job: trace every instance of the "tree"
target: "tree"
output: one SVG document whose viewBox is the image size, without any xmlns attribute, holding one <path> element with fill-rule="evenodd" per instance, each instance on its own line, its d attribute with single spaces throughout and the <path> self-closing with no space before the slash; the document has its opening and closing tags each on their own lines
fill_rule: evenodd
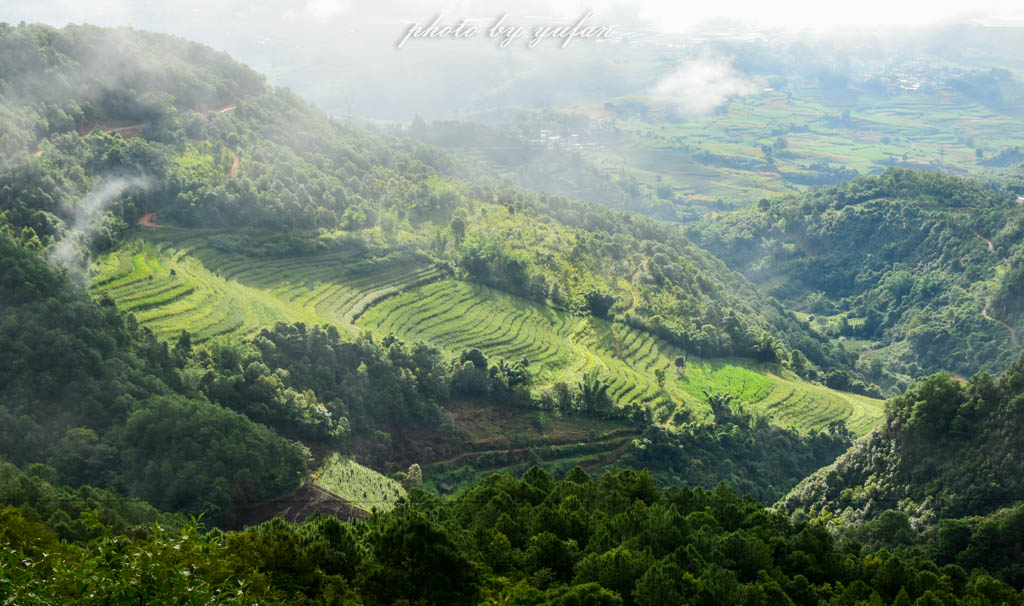
<svg viewBox="0 0 1024 606">
<path fill-rule="evenodd" d="M 488 367 L 488 359 L 478 348 L 471 348 L 464 351 L 459 360 L 464 363 L 469 362 L 479 370 L 486 371 Z"/>
<path fill-rule="evenodd" d="M 684 356 L 678 356 L 674 360 L 674 364 L 678 375 L 681 379 L 685 376 L 686 366 L 686 360 Z"/>
<path fill-rule="evenodd" d="M 458 549 L 446 532 L 428 521 L 422 513 L 411 511 L 404 515 L 387 520 L 382 527 L 371 534 L 372 558 L 361 578 L 361 584 L 365 592 L 380 604 L 391 604 L 401 601 L 439 605 L 454 604 L 474 604 L 479 593 L 477 572 L 474 566 Z"/>
<path fill-rule="evenodd" d="M 423 486 L 423 476 L 421 468 L 418 463 L 412 463 L 409 467 L 406 476 L 404 484 L 407 489 L 420 488 Z"/>
<path fill-rule="evenodd" d="M 682 572 L 673 564 L 662 562 L 650 567 L 637 582 L 633 594 L 633 598 L 637 606 L 660 606 L 666 604 L 679 604 L 683 602 L 682 597 L 678 590 L 676 579 L 682 578 Z"/>
<path fill-rule="evenodd" d="M 459 217 L 454 217 L 450 223 L 450 227 L 455 240 L 456 247 L 460 245 L 465 236 L 466 228 L 464 220 Z"/>
<path fill-rule="evenodd" d="M 524 555 L 528 571 L 536 572 L 545 569 L 552 572 L 556 578 L 564 581 L 568 580 L 579 557 L 579 549 L 574 540 L 562 541 L 556 535 L 548 531 L 544 531 L 531 538 Z"/>
<path fill-rule="evenodd" d="M 733 416 L 731 407 L 731 403 L 734 399 L 733 394 L 725 394 L 703 390 L 705 398 L 712 410 L 716 424 L 724 424 L 732 420 Z"/>
<path fill-rule="evenodd" d="M 802 376 L 806 370 L 807 359 L 801 351 L 797 349 L 793 349 L 790 353 L 790 366 L 797 374 Z"/>
<path fill-rule="evenodd" d="M 654 372 L 657 383 L 660 389 L 664 389 L 665 382 L 666 378 L 666 374 L 664 368 L 657 368 Z"/>
<path fill-rule="evenodd" d="M 778 361 L 778 355 L 776 351 L 776 338 L 767 331 L 759 331 L 754 338 L 754 350 L 759 361 L 766 362 L 774 362 Z"/>
<path fill-rule="evenodd" d="M 591 290 L 584 293 L 585 309 L 593 316 L 599 318 L 606 318 L 610 310 L 617 300 L 613 295 L 595 290 Z"/>
<path fill-rule="evenodd" d="M 600 378 L 595 370 L 589 373 L 582 378 L 579 384 L 578 398 L 580 403 L 578 408 L 592 412 L 606 412 L 612 408 L 613 403 L 608 393 L 610 384 Z"/>
<path fill-rule="evenodd" d="M 174 347 L 174 351 L 179 357 L 184 358 L 190 354 L 192 350 L 192 342 L 190 332 L 186 329 L 182 329 L 177 342 Z"/>
</svg>

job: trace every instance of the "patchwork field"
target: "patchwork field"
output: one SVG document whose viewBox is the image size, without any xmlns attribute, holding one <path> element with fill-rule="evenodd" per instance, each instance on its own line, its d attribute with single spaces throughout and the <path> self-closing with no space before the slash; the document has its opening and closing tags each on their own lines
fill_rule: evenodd
<svg viewBox="0 0 1024 606">
<path fill-rule="evenodd" d="M 256 258 L 216 249 L 217 235 L 208 231 L 166 228 L 131 241 L 121 249 L 98 260 L 93 269 L 90 288 L 95 297 L 108 296 L 161 336 L 171 339 L 187 328 L 197 342 L 227 334 L 246 335 L 279 321 L 334 325 L 352 335 L 366 329 L 380 335 L 393 334 L 408 342 L 425 341 L 455 355 L 474 346 L 493 359 L 527 360 L 536 390 L 546 389 L 561 381 L 574 385 L 591 370 L 609 384 L 609 393 L 618 404 L 634 403 L 651 409 L 657 422 L 670 424 L 681 403 L 699 418 L 709 413 L 703 391 L 732 392 L 741 403 L 761 409 L 782 424 L 802 429 L 819 429 L 840 420 L 857 433 L 867 432 L 882 416 L 882 401 L 815 386 L 776 366 L 757 365 L 747 360 L 704 360 L 688 355 L 685 374 L 676 371 L 673 360 L 684 352 L 643 331 L 529 302 L 484 286 L 453 279 L 428 261 L 357 261 L 338 252 L 274 258 Z"/>
<path fill-rule="evenodd" d="M 767 89 L 761 93 L 732 99 L 713 115 L 687 118 L 678 114 L 673 105 L 646 97 L 623 97 L 605 103 L 568 108 L 563 112 L 585 115 L 592 120 L 615 125 L 583 147 L 581 152 L 605 172 L 616 175 L 626 170 L 649 188 L 671 186 L 676 200 L 710 202 L 718 200 L 732 206 L 756 202 L 761 198 L 809 187 L 817 177 L 810 165 L 831 164 L 869 174 L 893 165 L 975 174 L 1000 172 L 983 162 L 1024 139 L 1024 125 L 1019 116 L 1001 112 L 972 101 L 940 92 L 906 92 L 891 96 L 850 95 L 842 98 L 826 97 L 815 86 L 795 86 L 785 91 Z M 762 147 L 773 147 L 781 139 L 786 145 L 774 149 L 770 161 Z"/>
</svg>

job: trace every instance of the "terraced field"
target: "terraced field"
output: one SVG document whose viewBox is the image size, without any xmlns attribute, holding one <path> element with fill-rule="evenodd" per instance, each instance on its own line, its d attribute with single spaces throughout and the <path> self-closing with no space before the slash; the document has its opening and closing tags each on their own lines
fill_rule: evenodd
<svg viewBox="0 0 1024 606">
<path fill-rule="evenodd" d="M 594 369 L 611 385 L 609 392 L 618 404 L 635 403 L 654 408 L 656 420 L 667 423 L 680 400 L 696 411 L 706 411 L 703 390 L 730 392 L 745 404 L 759 407 L 783 424 L 803 429 L 819 429 L 834 421 L 843 421 L 855 432 L 864 433 L 882 418 L 882 402 L 806 383 L 787 371 L 766 365 L 754 368 L 749 361 L 703 360 L 689 356 L 685 376 L 678 376 L 672 360 L 684 352 L 642 331 L 596 319 L 575 317 L 483 286 L 446 279 L 409 290 L 380 302 L 361 316 L 356 324 L 382 334 L 394 334 L 406 341 L 426 341 L 456 354 L 468 347 L 478 347 L 489 357 L 513 360 L 527 358 L 539 389 L 561 381 L 576 383 L 581 375 Z M 665 386 L 658 386 L 655 370 L 665 371 Z"/>
<path fill-rule="evenodd" d="M 187 249 L 175 249 L 162 242 L 135 241 L 117 253 L 100 261 L 98 276 L 92 281 L 91 290 L 97 296 L 107 295 L 114 299 L 121 309 L 133 312 L 139 321 L 164 338 L 175 337 L 185 327 L 200 341 L 223 334 L 256 332 L 260 327 L 271 325 L 278 321 L 310 321 L 313 317 L 284 303 L 262 290 L 226 280 L 189 255 Z"/>
<path fill-rule="evenodd" d="M 733 393 L 743 404 L 759 407 L 781 423 L 803 429 L 819 429 L 834 421 L 843 421 L 858 434 L 868 431 L 882 416 L 882 402 L 809 384 L 778 367 L 754 365 L 748 360 L 703 360 L 688 355 L 685 376 L 679 376 L 672 361 L 683 351 L 640 330 L 598 319 L 577 317 L 563 311 L 527 301 L 484 286 L 452 279 L 428 261 L 357 261 L 338 252 L 286 257 L 262 258 L 222 252 L 216 231 L 165 228 L 134 240 L 95 263 L 90 289 L 97 296 L 109 296 L 162 337 L 173 339 L 185 327 L 200 341 L 227 334 L 246 335 L 279 321 L 334 325 L 351 335 L 366 328 L 380 335 L 393 334 L 408 342 L 425 341 L 456 355 L 470 347 L 480 348 L 490 359 L 528 360 L 536 389 L 545 389 L 560 381 L 575 385 L 591 369 L 610 384 L 609 393 L 618 404 L 636 403 L 652 409 L 656 421 L 670 424 L 681 403 L 700 416 L 708 413 L 703 390 Z M 658 384 L 658 371 L 664 371 L 664 385 Z"/>
<path fill-rule="evenodd" d="M 133 312 L 139 321 L 164 338 L 175 337 L 183 328 L 189 330 L 197 342 L 224 334 L 250 334 L 279 321 L 335 325 L 354 334 L 353 321 L 373 302 L 407 287 L 440 278 L 442 273 L 430 263 L 383 262 L 369 266 L 351 263 L 340 252 L 266 259 L 218 251 L 214 246 L 216 234 L 195 230 L 166 229 L 157 234 L 133 240 L 121 249 L 100 259 L 94 266 L 89 289 L 97 296 L 109 295 L 124 310 Z"/>
<path fill-rule="evenodd" d="M 395 480 L 357 463 L 350 458 L 334 453 L 326 459 L 322 467 L 312 475 L 314 483 L 321 488 L 368 512 L 375 508 L 381 511 L 387 511 L 393 508 L 399 499 L 407 494 L 405 489 Z"/>
</svg>

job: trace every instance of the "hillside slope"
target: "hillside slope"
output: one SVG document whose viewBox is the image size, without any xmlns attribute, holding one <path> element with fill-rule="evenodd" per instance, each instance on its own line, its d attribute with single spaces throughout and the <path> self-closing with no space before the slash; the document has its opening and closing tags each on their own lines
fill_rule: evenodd
<svg viewBox="0 0 1024 606">
<path fill-rule="evenodd" d="M 622 406 L 633 405 L 649 408 L 655 420 L 668 423 L 676 413 L 707 415 L 704 390 L 734 393 L 739 401 L 759 408 L 780 423 L 803 430 L 820 430 L 838 420 L 859 434 L 868 430 L 881 419 L 881 402 L 864 396 L 830 390 L 808 382 L 776 364 L 733 358 L 701 357 L 615 319 L 575 315 L 557 307 L 505 293 L 494 288 L 453 278 L 449 267 L 418 256 L 362 261 L 343 251 L 255 258 L 217 249 L 216 242 L 231 231 L 164 228 L 128 242 L 115 253 L 101 256 L 93 269 L 91 292 L 98 297 L 108 297 L 162 337 L 176 339 L 186 329 L 196 343 L 220 336 L 249 336 L 279 321 L 332 325 L 353 338 L 366 329 L 380 336 L 393 335 L 408 343 L 427 342 L 456 357 L 471 347 L 510 365 L 524 364 L 535 393 L 552 392 L 551 398 L 593 373 L 608 383 L 610 400 Z M 679 369 L 673 360 L 686 357 L 686 369 Z"/>
<path fill-rule="evenodd" d="M 846 340 L 860 357 L 859 367 L 877 380 L 895 381 L 897 391 L 906 384 L 906 379 L 945 370 L 968 376 L 980 370 L 1002 372 L 1024 347 L 1014 336 L 1020 325 L 1020 310 L 1015 295 L 1020 289 L 1019 257 L 1024 226 L 1024 209 L 1011 191 L 974 180 L 892 168 L 883 175 L 860 179 L 801 195 L 763 201 L 758 207 L 708 220 L 687 232 L 702 245 L 807 318 L 820 333 Z M 883 379 L 883 370 L 893 375 Z"/>
<path fill-rule="evenodd" d="M 6 107 L 37 126 L 11 125 L 14 140 L 28 140 L 10 156 L 0 192 L 0 210 L 8 223 L 48 247 L 59 241 L 52 255 L 82 274 L 99 253 L 119 247 L 140 218 L 149 216 L 148 225 L 221 227 L 200 243 L 205 255 L 233 256 L 235 268 L 248 264 L 254 270 L 306 263 L 300 256 L 337 252 L 369 273 L 357 290 L 364 297 L 326 320 L 343 326 L 354 323 L 370 302 L 409 285 L 432 280 L 430 263 L 457 277 L 503 291 L 530 306 L 550 307 L 565 319 L 592 316 L 604 328 L 596 332 L 603 359 L 619 358 L 631 329 L 640 331 L 639 343 L 664 342 L 665 357 L 644 364 L 646 378 L 633 382 L 644 400 L 657 400 L 662 380 L 652 380 L 656 370 L 672 374 L 668 360 L 684 355 L 705 359 L 732 356 L 758 363 L 780 363 L 813 383 L 833 371 L 843 373 L 839 386 L 868 394 L 877 393 L 861 381 L 846 355 L 723 264 L 688 241 L 677 228 L 640 217 L 513 188 L 431 147 L 372 135 L 340 124 L 283 90 L 267 90 L 245 67 L 227 68 L 222 55 L 212 55 L 184 41 L 121 30 L 24 26 L 5 30 L 3 43 L 54 78 L 82 83 L 57 104 L 35 101 L 35 80 L 24 69 L 7 83 Z M 309 309 L 288 308 L 251 289 L 245 291 L 254 308 L 244 310 L 230 303 L 240 290 L 229 292 L 201 267 L 185 260 L 188 251 L 177 249 L 180 277 L 157 261 L 151 268 L 162 281 L 151 290 L 128 286 L 132 271 L 148 280 L 145 267 L 101 275 L 96 290 L 118 291 L 114 297 L 167 337 L 186 327 L 201 339 L 236 332 L 250 334 L 277 321 L 314 321 Z M 119 76 L 90 73 L 98 69 L 76 45 L 91 45 L 127 61 L 125 54 L 140 45 L 175 56 L 161 68 L 162 78 L 145 76 L 154 67 L 143 59 Z M 596 356 L 584 352 L 568 374 L 555 371 L 541 382 L 577 381 Z M 373 271 L 409 261 L 425 273 L 403 277 Z M 314 272 L 303 286 L 316 291 L 331 281 Z M 440 347 L 487 346 L 487 341 L 452 343 L 430 337 Z M 608 362 L 607 380 L 632 371 Z M 71 120 L 49 121 L 45 112 L 62 110 Z M 122 83 L 147 87 L 144 93 L 116 88 Z M 129 98 L 120 105 L 106 101 L 114 92 Z M 110 262 L 127 269 L 122 251 Z M 129 129 L 109 126 L 144 119 Z M 49 52 L 50 47 L 68 48 L 68 55 Z M 226 297 L 211 315 L 208 304 Z M 377 331 L 402 330 L 382 323 Z M 95 115 L 74 108 L 97 107 Z M 142 104 L 148 113 L 127 110 Z"/>
<path fill-rule="evenodd" d="M 852 525 L 877 516 L 887 509 L 900 509 L 914 520 L 929 524 L 937 519 L 987 514 L 1024 500 L 1024 454 L 1019 436 L 1024 398 L 1024 356 L 998 378 L 979 372 L 964 385 L 943 373 L 918 382 L 909 392 L 888 402 L 885 423 L 855 443 L 851 450 L 831 465 L 807 478 L 779 503 L 782 508 Z"/>
<path fill-rule="evenodd" d="M 124 30 L 24 25 L 0 28 L 6 58 L 23 57 L 4 82 L 5 148 L 0 175 L 0 225 L 13 263 L 3 268 L 5 370 L 0 388 L 7 437 L 0 453 L 21 465 L 48 464 L 63 484 L 96 484 L 173 511 L 208 512 L 215 523 L 239 523 L 251 510 L 269 511 L 289 495 L 322 495 L 333 467 L 320 467 L 332 453 L 357 454 L 360 462 L 392 475 L 422 461 L 428 482 L 445 485 L 480 472 L 534 461 L 561 472 L 582 459 L 595 469 L 621 461 L 654 468 L 664 480 L 712 484 L 728 477 L 767 503 L 842 450 L 850 439 L 842 424 L 864 433 L 879 420 L 881 403 L 872 398 L 829 390 L 813 382 L 830 373 L 852 373 L 846 358 L 744 279 L 687 240 L 676 227 L 512 187 L 430 147 L 375 136 L 332 120 L 284 90 L 267 89 L 258 75 L 218 54 L 179 39 Z M 454 425 L 456 405 L 476 408 L 485 419 L 510 409 L 527 438 L 500 443 Z M 347 496 L 365 507 L 396 497 L 394 484 L 380 475 L 356 474 L 376 487 Z M 710 413 L 705 392 L 734 392 L 738 417 Z M 49 79 L 63 85 L 52 99 L 39 90 Z M 852 375 L 847 387 L 870 391 Z M 672 453 L 652 461 L 643 452 Z"/>
</svg>

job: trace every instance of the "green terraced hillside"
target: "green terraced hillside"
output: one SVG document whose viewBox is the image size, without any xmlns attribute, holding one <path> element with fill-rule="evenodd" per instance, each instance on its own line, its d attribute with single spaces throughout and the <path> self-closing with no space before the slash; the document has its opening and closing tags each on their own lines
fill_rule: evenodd
<svg viewBox="0 0 1024 606">
<path fill-rule="evenodd" d="M 602 320 L 578 317 L 517 298 L 484 286 L 451 280 L 445 280 L 414 288 L 380 302 L 361 316 L 357 324 L 382 334 L 394 334 L 407 341 L 425 341 L 457 353 L 468 347 L 477 347 L 490 357 L 529 360 L 537 384 L 544 387 L 559 381 L 571 382 L 593 369 L 612 384 L 609 392 L 619 403 L 637 403 L 655 407 L 660 421 L 667 421 L 674 411 L 672 401 L 682 401 L 695 410 L 703 410 L 704 390 L 732 392 L 743 402 L 761 407 L 783 424 L 803 428 L 820 428 L 835 420 L 844 420 L 852 430 L 863 434 L 882 417 L 881 401 L 805 383 L 790 372 L 768 365 L 755 368 L 749 361 L 702 360 L 689 355 L 685 375 L 678 376 L 672 361 L 685 352 L 640 330 Z M 663 370 L 666 378 L 663 388 L 657 384 L 655 370 Z"/>
<path fill-rule="evenodd" d="M 352 334 L 367 329 L 379 335 L 393 334 L 408 342 L 425 341 L 456 355 L 473 346 L 493 359 L 528 360 L 535 388 L 543 390 L 561 381 L 573 384 L 592 370 L 610 384 L 609 392 L 618 404 L 634 403 L 652 408 L 659 423 L 671 423 L 680 401 L 699 415 L 708 414 L 703 391 L 731 392 L 743 403 L 760 408 L 784 425 L 816 430 L 838 420 L 859 434 L 868 431 L 882 416 L 882 401 L 813 385 L 774 365 L 758 365 L 746 360 L 704 360 L 688 355 L 686 372 L 680 377 L 672 361 L 685 352 L 640 330 L 530 302 L 484 286 L 454 279 L 427 260 L 358 261 L 337 251 L 269 259 L 219 251 L 217 241 L 226 234 L 211 231 L 165 228 L 132 240 L 116 252 L 103 256 L 94 266 L 90 289 L 97 296 L 108 296 L 164 338 L 188 329 L 198 341 L 225 334 L 246 335 L 279 321 L 330 324 Z"/>
<path fill-rule="evenodd" d="M 248 257 L 237 253 L 221 253 L 215 247 L 217 232 L 164 228 L 157 234 L 132 240 L 115 253 L 103 257 L 94 265 L 90 289 L 96 296 L 109 295 L 124 310 L 133 312 L 139 321 L 164 338 L 176 335 L 187 328 L 198 342 L 223 334 L 250 334 L 279 321 L 334 325 L 343 330 L 351 329 L 353 321 L 370 303 L 406 287 L 438 278 L 443 274 L 430 263 L 379 263 L 369 266 L 355 265 L 338 252 L 270 259 Z"/>
</svg>

